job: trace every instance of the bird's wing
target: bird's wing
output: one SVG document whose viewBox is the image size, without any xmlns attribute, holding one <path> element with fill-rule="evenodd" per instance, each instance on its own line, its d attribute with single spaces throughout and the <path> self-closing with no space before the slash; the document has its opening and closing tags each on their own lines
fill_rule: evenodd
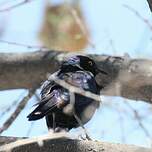
<svg viewBox="0 0 152 152">
<path fill-rule="evenodd" d="M 55 84 L 55 82 L 50 80 L 46 80 L 43 84 L 41 90 L 41 94 L 40 92 L 41 96 L 41 100 L 42 98 L 41 103 L 43 99 L 46 98 L 48 97 L 46 96 L 49 96 L 53 90 L 53 89 L 57 89 L 59 86 Z"/>
<path fill-rule="evenodd" d="M 50 112 L 56 109 L 57 108 L 63 108 L 67 103 L 68 105 L 69 99 L 69 94 L 66 89 L 63 88 L 55 83 L 51 81 L 46 81 L 43 86 L 42 88 L 41 95 L 41 100 L 37 105 L 36 109 L 27 116 L 27 117 L 29 121 L 33 120 L 37 120 L 42 118 L 48 114 Z"/>
</svg>

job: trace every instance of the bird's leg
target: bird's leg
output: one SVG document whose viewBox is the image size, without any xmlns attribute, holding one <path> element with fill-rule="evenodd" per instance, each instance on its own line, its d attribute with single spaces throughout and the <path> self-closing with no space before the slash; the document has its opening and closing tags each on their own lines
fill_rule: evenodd
<svg viewBox="0 0 152 152">
<path fill-rule="evenodd" d="M 66 132 L 68 131 L 67 128 L 61 128 L 56 126 L 55 115 L 55 113 L 52 113 L 53 123 L 53 133 Z"/>
<path fill-rule="evenodd" d="M 92 140 L 88 134 L 81 120 L 77 115 L 75 112 L 73 113 L 75 118 L 84 131 L 85 135 L 87 140 Z"/>
<path fill-rule="evenodd" d="M 53 131 L 55 134 L 56 130 L 56 126 L 55 117 L 55 113 L 52 113 L 53 121 Z"/>
</svg>

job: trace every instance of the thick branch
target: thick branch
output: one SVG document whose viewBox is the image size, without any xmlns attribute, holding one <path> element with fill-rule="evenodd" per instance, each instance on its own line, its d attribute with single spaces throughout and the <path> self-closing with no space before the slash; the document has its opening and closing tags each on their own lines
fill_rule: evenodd
<svg viewBox="0 0 152 152">
<path fill-rule="evenodd" d="M 42 136 L 44 137 L 39 137 L 31 139 L 25 139 L 19 140 L 10 144 L 6 145 L 4 145 L 5 142 L 5 144 L 15 140 L 17 140 L 17 138 L 14 139 L 10 137 L 1 137 L 0 139 L 0 143 L 2 143 L 2 146 L 0 147 L 0 151 L 7 151 L 12 150 L 12 152 L 25 152 L 29 151 L 34 152 L 47 152 L 51 151 L 58 152 L 100 152 L 151 152 L 151 149 L 140 147 L 135 146 L 131 145 L 119 144 L 115 144 L 102 142 L 96 141 L 83 141 L 71 139 L 69 139 L 66 137 L 57 137 L 53 138 L 50 136 Z"/>
<path fill-rule="evenodd" d="M 151 98 L 152 100 L 152 61 L 145 59 L 132 59 L 125 57 L 114 57 L 102 55 L 90 55 L 95 60 L 99 67 L 103 69 L 110 74 L 107 76 L 99 74 L 96 78 L 99 85 L 106 87 L 101 93 L 105 95 L 116 96 L 120 96 L 125 97 L 131 99 L 139 100 L 143 100 L 147 102 L 152 103 Z M 23 53 L 19 54 L 15 53 L 0 53 L 0 90 L 13 89 L 23 88 L 28 89 L 36 86 L 45 80 L 47 73 L 52 73 L 56 71 L 59 67 L 60 62 L 59 59 L 62 60 L 63 56 L 67 56 L 67 54 L 59 52 L 47 51 L 36 51 L 38 52 Z"/>
</svg>

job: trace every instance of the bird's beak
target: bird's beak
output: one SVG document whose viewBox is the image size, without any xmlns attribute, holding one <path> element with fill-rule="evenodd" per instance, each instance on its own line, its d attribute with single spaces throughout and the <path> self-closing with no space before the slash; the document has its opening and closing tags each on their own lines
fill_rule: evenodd
<svg viewBox="0 0 152 152">
<path fill-rule="evenodd" d="M 100 73 L 107 75 L 109 74 L 105 71 L 98 68 L 96 68 L 96 72 L 97 74 Z"/>
<path fill-rule="evenodd" d="M 75 66 L 82 70 L 84 70 L 79 64 L 75 64 Z"/>
</svg>

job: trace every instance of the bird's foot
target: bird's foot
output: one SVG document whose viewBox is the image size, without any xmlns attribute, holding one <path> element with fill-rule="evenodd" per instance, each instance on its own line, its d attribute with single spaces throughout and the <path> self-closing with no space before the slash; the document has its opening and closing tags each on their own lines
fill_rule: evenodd
<svg viewBox="0 0 152 152">
<path fill-rule="evenodd" d="M 48 135 L 52 136 L 50 137 L 55 137 L 55 138 L 59 137 L 60 139 L 60 137 L 73 139 L 73 137 L 71 137 L 70 133 L 64 128 L 65 129 L 61 128 L 57 128 L 55 129 L 49 129 Z"/>
<path fill-rule="evenodd" d="M 81 141 L 82 140 L 92 141 L 91 137 L 87 134 L 85 134 L 85 138 L 83 135 L 79 135 L 78 137 Z"/>
<path fill-rule="evenodd" d="M 62 132 L 68 132 L 68 129 L 66 128 L 57 127 L 54 129 L 54 133 L 58 133 L 60 132 L 64 133 Z"/>
<path fill-rule="evenodd" d="M 68 129 L 64 128 L 65 129 L 58 127 L 54 128 L 56 129 L 51 129 L 53 128 L 49 129 L 49 134 L 62 133 L 67 133 L 68 131 Z"/>
<path fill-rule="evenodd" d="M 86 135 L 86 139 L 92 141 L 91 137 L 87 134 Z"/>
</svg>

